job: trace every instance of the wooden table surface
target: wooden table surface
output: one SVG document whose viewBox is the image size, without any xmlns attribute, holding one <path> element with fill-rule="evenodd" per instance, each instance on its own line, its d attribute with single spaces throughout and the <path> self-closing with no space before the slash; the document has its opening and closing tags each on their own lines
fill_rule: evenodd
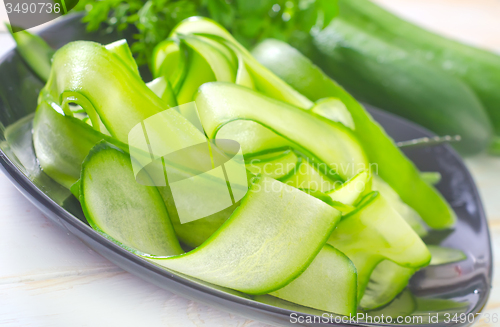
<svg viewBox="0 0 500 327">
<path fill-rule="evenodd" d="M 78 326 L 176 326 L 220 326 L 261 327 L 266 325 L 205 306 L 160 289 L 120 269 L 88 248 L 75 237 L 56 227 L 20 194 L 2 173 L 0 173 L 0 326 L 53 326 L 57 327 Z M 442 34 L 500 53 L 500 0 L 376 0 L 378 2 L 410 20 Z M 500 158 L 481 156 L 465 160 L 478 185 L 490 223 L 495 261 L 500 263 Z M 493 290 L 485 312 L 500 314 L 500 267 L 496 266 Z M 13 45 L 2 24 L 0 28 L 0 55 L 11 49 Z M 0 21 L 6 21 L 5 7 L 0 4 Z M 480 321 L 476 326 L 497 326 Z"/>
</svg>

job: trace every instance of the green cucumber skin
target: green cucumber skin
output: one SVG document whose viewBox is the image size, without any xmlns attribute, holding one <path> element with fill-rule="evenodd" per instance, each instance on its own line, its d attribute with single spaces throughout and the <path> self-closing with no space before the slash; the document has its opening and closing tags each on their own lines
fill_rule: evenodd
<svg viewBox="0 0 500 327">
<path fill-rule="evenodd" d="M 76 118 L 65 116 L 59 113 L 46 102 L 42 102 L 38 107 L 35 114 L 33 125 L 33 143 L 39 164 L 46 174 L 60 184 L 69 189 L 80 177 L 82 163 L 85 158 L 94 145 L 100 141 L 105 140 L 114 144 L 124 150 L 128 150 L 128 146 L 106 135 L 96 131 L 89 125 Z"/>
<path fill-rule="evenodd" d="M 418 269 L 402 267 L 388 260 L 385 260 L 380 262 L 372 272 L 369 282 L 365 290 L 365 292 L 360 302 L 360 306 L 365 310 L 373 310 L 384 306 L 390 302 L 406 288 L 410 279 Z"/>
<path fill-rule="evenodd" d="M 387 259 L 407 268 L 418 268 L 428 265 L 431 259 L 431 254 L 421 239 L 403 219 L 378 192 L 372 192 L 363 198 L 357 208 L 344 217 L 330 237 L 328 243 L 341 251 L 351 259 L 358 270 L 358 300 L 362 298 L 372 272 L 381 261 Z"/>
<path fill-rule="evenodd" d="M 49 77 L 51 66 L 51 59 L 54 53 L 54 51 L 42 38 L 37 35 L 32 34 L 25 30 L 21 31 L 13 32 L 11 27 L 9 25 L 7 29 L 8 29 L 17 45 L 17 50 L 28 65 L 36 74 L 41 80 L 46 81 Z"/>
<path fill-rule="evenodd" d="M 132 168 L 130 156 L 118 148 L 106 142 L 102 141 L 93 147 L 83 162 L 82 166 L 80 186 L 80 200 L 84 214 L 90 224 L 94 229 L 108 234 L 114 239 L 134 250 L 155 255 L 176 255 L 184 253 L 177 239 L 161 196 L 156 188 L 142 185 L 136 182 Z"/>
<path fill-rule="evenodd" d="M 356 23 L 357 26 L 362 26 L 389 42 L 434 65 L 441 68 L 448 73 L 461 79 L 469 85 L 475 92 L 488 112 L 494 127 L 496 134 L 500 134 L 500 94 L 498 90 L 500 83 L 500 56 L 491 52 L 477 48 L 437 35 L 398 17 L 369 1 L 365 0 L 339 0 L 340 16 Z"/>
<path fill-rule="evenodd" d="M 340 123 L 333 122 L 321 116 L 310 113 L 304 110 L 270 98 L 247 88 L 234 84 L 217 82 L 203 84 L 199 89 L 195 100 L 207 134 L 211 138 L 215 138 L 219 130 L 226 124 L 239 120 L 248 120 L 257 122 L 270 129 L 277 134 L 294 143 L 294 148 L 307 154 L 307 158 L 324 163 L 338 174 L 340 178 L 347 179 L 357 174 L 356 169 L 368 167 L 368 161 L 365 152 L 359 143 L 357 138 L 351 130 Z"/>
<path fill-rule="evenodd" d="M 403 201 L 416 210 L 430 227 L 440 229 L 452 227 L 456 218 L 453 210 L 435 188 L 424 181 L 415 165 L 401 152 L 383 129 L 352 96 L 297 50 L 284 42 L 273 40 L 266 40 L 255 48 L 252 53 L 261 63 L 301 93 L 313 101 L 329 97 L 339 98 L 347 107 L 351 114 L 356 127 L 354 133 L 362 144 L 370 163 L 377 163 L 379 174 L 400 196 Z"/>
<path fill-rule="evenodd" d="M 342 18 L 336 18 L 327 28 L 314 35 L 314 62 L 318 63 L 325 71 L 350 92 L 364 101 L 413 121 L 440 135 L 460 135 L 463 139 L 454 145 L 463 155 L 472 155 L 483 151 L 489 146 L 493 131 L 491 123 L 484 107 L 472 89 L 459 79 L 393 45 L 378 37 L 376 33 L 368 32 Z"/>
<path fill-rule="evenodd" d="M 345 315 L 355 315 L 357 307 L 357 287 L 356 268 L 346 255 L 327 244 L 326 244 L 316 257 L 308 268 L 296 279 L 286 286 L 269 294 L 280 298 L 295 303 L 320 310 Z"/>
<path fill-rule="evenodd" d="M 148 257 L 147 259 L 162 266 L 217 285 L 256 295 L 269 293 L 284 287 L 305 271 L 325 244 L 327 239 L 340 219 L 340 212 L 319 200 L 306 194 L 299 190 L 267 177 L 262 177 L 253 185 L 229 219 L 202 245 L 184 255 L 166 258 L 160 257 Z"/>
</svg>

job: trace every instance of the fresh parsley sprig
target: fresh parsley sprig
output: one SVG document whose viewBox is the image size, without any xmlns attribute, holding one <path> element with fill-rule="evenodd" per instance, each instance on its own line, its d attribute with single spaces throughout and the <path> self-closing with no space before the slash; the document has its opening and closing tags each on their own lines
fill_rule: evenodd
<svg viewBox="0 0 500 327">
<path fill-rule="evenodd" d="M 135 54 L 139 64 L 148 63 L 157 44 L 165 39 L 176 24 L 189 17 L 199 15 L 212 18 L 230 31 L 240 43 L 248 48 L 264 38 L 275 38 L 306 47 L 309 36 L 309 32 L 313 29 L 322 29 L 336 16 L 337 12 L 336 0 L 146 0 L 80 0 L 77 9 L 87 12 L 83 19 L 89 31 L 93 31 L 103 28 L 108 32 L 125 30 L 131 25 L 135 26 L 138 32 L 134 36 L 136 41 L 132 46 L 132 50 Z"/>
</svg>

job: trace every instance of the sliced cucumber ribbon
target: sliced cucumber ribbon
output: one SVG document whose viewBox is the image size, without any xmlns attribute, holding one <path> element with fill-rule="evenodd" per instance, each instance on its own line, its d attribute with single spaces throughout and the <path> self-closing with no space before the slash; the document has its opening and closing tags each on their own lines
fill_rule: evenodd
<svg viewBox="0 0 500 327">
<path fill-rule="evenodd" d="M 179 256 L 157 257 L 163 253 L 151 251 L 150 245 L 157 245 L 159 240 L 148 244 L 161 230 L 168 234 L 162 237 L 163 243 L 176 241 L 163 201 L 155 189 L 136 183 L 127 155 L 115 148 L 105 144 L 98 144 L 89 155 L 83 164 L 80 196 L 84 210 L 92 225 L 122 244 L 153 256 L 145 256 L 152 262 L 202 280 L 251 294 L 263 294 L 278 290 L 300 275 L 309 265 L 324 245 L 340 217 L 340 212 L 319 200 L 291 187 L 265 176 L 256 182 L 233 215 L 204 243 L 193 251 Z M 179 250 L 174 246 L 170 245 L 167 250 Z M 156 226 L 165 226 L 156 230 Z"/>
<path fill-rule="evenodd" d="M 393 141 L 356 100 L 334 81 L 297 50 L 285 43 L 277 40 L 266 40 L 255 48 L 252 53 L 261 63 L 282 79 L 288 83 L 296 90 L 315 102 L 324 98 L 334 97 L 339 99 L 345 104 L 351 115 L 356 128 L 355 133 L 367 154 L 370 162 L 378 165 L 378 174 L 396 191 L 403 201 L 416 210 L 430 227 L 438 229 L 444 229 L 453 226 L 456 216 L 453 210 L 445 200 L 434 188 L 421 178 L 420 174 L 415 166 L 397 147 Z"/>
<path fill-rule="evenodd" d="M 365 197 L 356 209 L 344 217 L 330 237 L 328 243 L 340 250 L 352 260 L 358 270 L 358 290 L 360 299 L 369 280 L 370 274 L 381 261 L 385 259 L 390 260 L 399 265 L 410 268 L 418 268 L 428 265 L 432 257 L 426 246 L 420 238 L 403 219 L 378 192 L 372 192 Z"/>
<path fill-rule="evenodd" d="M 204 84 L 199 90 L 195 100 L 206 132 L 209 138 L 215 138 L 218 132 L 224 125 L 236 120 L 248 120 L 255 121 L 287 139 L 303 152 L 309 154 L 310 158 L 317 159 L 320 163 L 324 163 L 329 170 L 333 170 L 344 180 L 357 174 L 356 170 L 361 168 L 363 170 L 369 166 L 363 150 L 349 130 L 339 123 L 330 122 L 320 117 L 312 116 L 303 110 L 266 97 L 256 92 L 240 86 L 232 84 L 215 82 Z"/>
<path fill-rule="evenodd" d="M 122 40 L 107 46 L 89 42 L 74 42 L 56 52 L 48 82 L 41 94 L 34 124 L 34 145 L 44 171 L 79 197 L 90 225 L 113 241 L 159 265 L 214 284 L 252 294 L 266 294 L 309 307 L 344 314 L 353 314 L 359 299 L 363 308 L 377 308 L 387 303 L 401 291 L 414 271 L 427 265 L 431 259 L 429 251 L 417 234 L 424 235 L 426 230 L 417 213 L 404 202 L 416 205 L 394 176 L 389 176 L 385 165 L 379 178 L 369 164 L 368 157 L 381 166 L 392 160 L 404 166 L 393 171 L 414 173 L 405 158 L 392 151 L 394 145 L 356 102 L 324 76 L 320 80 L 330 87 L 312 91 L 300 81 L 292 83 L 300 93 L 258 62 L 221 27 L 206 19 L 190 19 L 180 24 L 168 39 L 156 48 L 152 69 L 156 79 L 146 85 L 141 79 L 127 43 Z M 443 264 L 463 259 L 463 253 L 432 248 L 433 264 Z M 428 184 L 425 188 L 413 174 L 410 179 L 432 204 L 438 204 L 439 212 L 446 211 Z M 70 102 L 81 106 L 92 126 L 76 118 L 81 116 L 69 107 Z M 225 151 L 223 139 L 233 139 L 241 144 L 237 151 Z M 245 163 L 250 172 L 262 175 L 254 181 L 249 192 Z M 449 216 L 430 224 L 434 227 L 449 226 Z M 203 219 L 191 221 L 185 217 L 202 212 Z M 217 194 L 228 193 L 226 199 L 219 204 Z M 188 151 L 189 161 L 175 156 Z M 196 248 L 186 254 L 181 248 L 179 241 L 187 248 Z M 424 218 L 427 211 L 419 205 L 417 209 Z M 391 155 L 389 159 L 381 155 L 386 149 Z M 91 149 L 101 139 L 113 144 L 101 143 Z M 211 158 L 203 163 L 201 157 Z"/>
</svg>

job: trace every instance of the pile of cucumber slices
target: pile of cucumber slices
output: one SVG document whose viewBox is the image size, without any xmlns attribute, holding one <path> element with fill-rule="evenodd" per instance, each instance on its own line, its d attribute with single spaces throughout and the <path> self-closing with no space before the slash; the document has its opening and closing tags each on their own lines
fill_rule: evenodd
<svg viewBox="0 0 500 327">
<path fill-rule="evenodd" d="M 267 294 L 298 305 L 343 315 L 355 314 L 358 309 L 373 310 L 387 305 L 406 288 L 413 273 L 431 264 L 442 264 L 462 260 L 466 257 L 458 250 L 426 245 L 422 239 L 430 230 L 452 228 L 456 217 L 450 206 L 358 102 L 296 50 L 285 43 L 267 40 L 250 53 L 219 25 L 208 19 L 195 17 L 180 23 L 154 53 L 151 69 L 155 79 L 147 84 L 143 81 L 127 43 L 122 40 L 106 45 L 85 41 L 71 42 L 54 53 L 34 118 L 33 141 L 39 163 L 45 173 L 72 192 L 80 202 L 88 223 L 101 234 L 130 251 L 160 266 L 218 286 L 254 296 Z M 208 141 L 216 149 L 218 140 L 227 139 L 237 141 L 243 154 L 248 189 L 243 197 L 224 209 L 197 220 L 183 223 L 175 203 L 180 200 L 195 208 L 210 207 L 213 197 L 197 198 L 188 192 L 173 195 L 170 185 L 138 182 L 130 147 L 130 131 L 149 118 L 162 113 L 162 127 L 171 137 L 157 139 L 157 146 L 171 151 Z M 185 104 L 194 103 L 197 111 L 188 110 Z M 194 122 L 197 118 L 202 124 L 201 130 Z"/>
</svg>

